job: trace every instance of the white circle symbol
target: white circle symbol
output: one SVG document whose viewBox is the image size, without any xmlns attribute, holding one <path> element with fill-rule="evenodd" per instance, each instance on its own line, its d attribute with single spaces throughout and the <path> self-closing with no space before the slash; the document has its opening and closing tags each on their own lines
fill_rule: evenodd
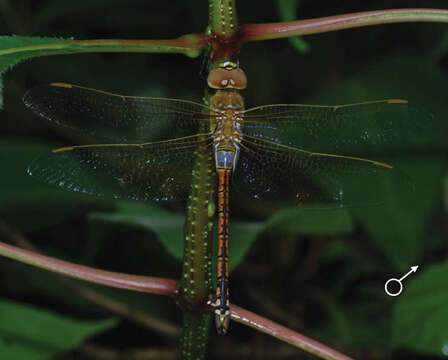
<svg viewBox="0 0 448 360">
<path fill-rule="evenodd" d="M 384 287 L 385 289 L 386 294 L 390 296 L 396 296 L 400 295 L 403 289 L 403 287 L 402 283 L 400 279 L 392 278 L 386 282 Z M 398 283 L 399 286 L 398 291 L 392 292 L 388 290 L 389 283 L 390 284 L 395 282 Z"/>
</svg>

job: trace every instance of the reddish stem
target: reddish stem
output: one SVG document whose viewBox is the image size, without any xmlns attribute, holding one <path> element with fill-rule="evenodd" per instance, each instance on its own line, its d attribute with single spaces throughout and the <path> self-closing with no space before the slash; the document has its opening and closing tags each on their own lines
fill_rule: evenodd
<svg viewBox="0 0 448 360">
<path fill-rule="evenodd" d="M 31 251 L 0 242 L 0 254 L 6 257 L 74 278 L 99 284 L 125 289 L 162 295 L 175 296 L 177 281 L 173 279 L 160 278 L 125 274 L 101 270 L 64 261 L 50 257 Z M 232 319 L 260 331 L 286 342 L 305 351 L 316 355 L 324 359 L 341 360 L 350 360 L 352 359 L 318 342 L 267 319 L 239 307 L 235 305 L 231 305 L 231 315 Z M 214 307 L 210 306 L 208 310 L 212 311 Z"/>
<path fill-rule="evenodd" d="M 102 270 L 97 269 L 64 261 L 43 255 L 27 250 L 0 242 L 0 251 L 2 255 L 38 267 L 74 278 L 108 286 L 125 289 L 162 295 L 175 296 L 176 290 L 177 280 L 164 278 L 151 277 L 125 274 Z"/>
<path fill-rule="evenodd" d="M 434 9 L 414 9 L 402 9 L 380 10 L 348 14 L 312 19 L 288 22 L 269 23 L 259 24 L 247 24 L 241 26 L 245 41 L 254 41 L 288 37 L 300 35 L 306 35 L 346 29 L 350 28 L 375 25 L 381 24 L 407 22 L 448 22 L 448 10 Z"/>
<path fill-rule="evenodd" d="M 231 319 L 253 328 L 259 331 L 275 337 L 307 352 L 315 355 L 323 359 L 340 360 L 353 360 L 353 359 L 341 353 L 305 336 L 263 317 L 241 308 L 235 305 L 231 305 Z"/>
</svg>

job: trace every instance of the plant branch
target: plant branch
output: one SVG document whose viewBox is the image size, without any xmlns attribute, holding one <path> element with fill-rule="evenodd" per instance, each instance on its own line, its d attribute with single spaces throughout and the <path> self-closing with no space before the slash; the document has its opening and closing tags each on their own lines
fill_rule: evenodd
<svg viewBox="0 0 448 360">
<path fill-rule="evenodd" d="M 319 357 L 328 360 L 353 360 L 353 359 L 345 355 L 318 342 L 296 332 L 272 321 L 235 305 L 231 305 L 231 316 L 233 320 L 245 325 L 253 328 L 259 331 L 277 338 L 278 339 Z"/>
<path fill-rule="evenodd" d="M 64 261 L 40 254 L 1 242 L 0 243 L 0 255 L 34 266 L 74 278 L 112 287 L 137 291 L 163 295 L 176 296 L 176 287 L 177 281 L 173 279 L 160 278 L 126 274 L 102 270 L 97 269 Z"/>
<path fill-rule="evenodd" d="M 57 276 L 58 280 L 68 287 L 78 295 L 91 302 L 105 309 L 110 312 L 144 327 L 165 335 L 176 337 L 180 336 L 180 331 L 179 327 L 151 316 L 146 313 L 135 311 L 119 301 L 103 295 L 87 287 L 75 282 L 71 279 L 63 276 Z M 0 221 L 0 234 L 12 242 L 25 249 L 35 252 L 40 252 L 24 235 L 8 226 L 4 222 Z"/>
<path fill-rule="evenodd" d="M 307 35 L 360 27 L 392 23 L 413 22 L 439 22 L 444 23 L 448 22 L 448 10 L 436 9 L 402 9 L 380 10 L 347 14 L 320 18 L 287 22 L 268 23 L 260 24 L 249 24 L 241 25 L 241 29 L 244 35 L 244 41 L 255 41 L 290 37 L 300 35 Z"/>
<path fill-rule="evenodd" d="M 177 280 L 133 275 L 100 270 L 56 259 L 0 242 L 0 255 L 25 263 L 68 276 L 79 279 L 113 287 L 137 291 L 171 296 L 175 296 Z M 296 347 L 320 357 L 324 359 L 339 360 L 350 360 L 352 359 L 320 343 L 274 322 L 235 305 L 231 305 L 231 315 L 232 319 L 260 331 L 277 338 Z M 207 310 L 212 311 L 214 307 L 210 306 Z"/>
<path fill-rule="evenodd" d="M 11 47 L 5 46 L 0 49 L 0 56 L 11 55 L 16 55 L 21 53 L 46 52 L 45 55 L 69 54 L 95 52 L 128 52 L 151 53 L 180 53 L 191 57 L 195 57 L 199 55 L 205 45 L 205 36 L 202 34 L 188 34 L 175 39 L 159 40 L 137 40 L 115 39 L 74 40 L 63 40 L 54 38 L 53 43 L 49 41 L 41 44 L 33 44 Z M 4 36 L 0 38 L 0 45 L 3 39 L 10 39 L 8 40 L 20 39 L 20 37 Z M 26 38 L 31 40 L 40 38 Z"/>
</svg>

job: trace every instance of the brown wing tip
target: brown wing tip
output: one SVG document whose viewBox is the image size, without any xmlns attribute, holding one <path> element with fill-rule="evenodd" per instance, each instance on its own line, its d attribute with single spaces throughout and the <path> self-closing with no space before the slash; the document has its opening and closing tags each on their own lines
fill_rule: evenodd
<svg viewBox="0 0 448 360">
<path fill-rule="evenodd" d="M 71 151 L 75 148 L 73 147 L 62 147 L 64 148 L 60 148 L 52 150 L 53 153 L 57 153 L 67 151 Z"/>
<path fill-rule="evenodd" d="M 72 88 L 72 85 L 64 83 L 50 83 L 51 86 L 60 87 L 68 88 Z"/>
<path fill-rule="evenodd" d="M 393 169 L 393 166 L 389 164 L 381 162 L 374 161 L 373 163 L 374 165 L 390 169 Z"/>
<path fill-rule="evenodd" d="M 407 104 L 408 102 L 407 100 L 399 99 L 389 99 L 387 102 L 390 104 Z"/>
</svg>

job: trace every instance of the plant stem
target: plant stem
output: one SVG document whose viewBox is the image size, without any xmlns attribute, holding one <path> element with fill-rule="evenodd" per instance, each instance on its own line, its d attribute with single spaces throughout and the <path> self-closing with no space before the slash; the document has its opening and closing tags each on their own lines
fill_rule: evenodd
<svg viewBox="0 0 448 360">
<path fill-rule="evenodd" d="M 183 319 L 183 325 L 181 341 L 181 349 L 182 359 L 201 359 L 205 357 L 209 330 L 210 315 L 207 311 L 207 304 L 213 295 L 212 268 L 212 256 L 213 226 L 212 218 L 214 214 L 213 208 L 214 182 L 215 173 L 213 167 L 213 161 L 211 149 L 199 149 L 196 153 L 196 160 L 192 175 L 191 191 L 188 202 L 186 222 L 184 228 L 184 253 L 182 277 L 179 283 L 178 290 L 181 304 L 184 308 Z"/>
<path fill-rule="evenodd" d="M 50 257 L 4 243 L 0 241 L 0 253 L 2 256 L 50 271 L 77 279 L 112 287 L 161 295 L 175 296 L 177 281 L 173 279 L 160 278 L 111 272 L 68 262 Z"/>
<path fill-rule="evenodd" d="M 232 36 L 238 29 L 237 12 L 236 14 L 235 0 L 209 0 L 209 25 L 207 30 L 207 34 L 213 33 L 225 36 Z"/>
<path fill-rule="evenodd" d="M 300 35 L 306 35 L 341 30 L 352 28 L 392 23 L 413 22 L 448 22 L 448 10 L 436 9 L 393 9 L 389 10 L 380 10 L 339 15 L 314 19 L 310 19 L 297 21 L 272 23 L 258 24 L 250 24 L 242 25 L 241 29 L 243 33 L 244 42 L 264 40 L 290 37 Z"/>
<path fill-rule="evenodd" d="M 184 229 L 184 259 L 182 277 L 178 288 L 181 299 L 184 303 L 183 328 L 181 343 L 181 353 L 182 359 L 204 359 L 208 341 L 211 316 L 205 305 L 214 298 L 214 292 L 212 274 L 212 263 L 213 219 L 215 211 L 214 197 L 216 172 L 214 165 L 212 149 L 208 149 L 199 149 L 196 154 L 196 161 L 192 175 L 191 190 L 188 203 L 186 222 Z M 215 34 L 219 36 L 233 36 L 238 30 L 235 4 L 235 0 L 209 0 L 209 23 L 207 29 L 207 34 Z M 206 89 L 204 101 L 208 102 L 210 95 Z M 217 64 L 210 62 L 209 69 L 214 68 Z"/>
<path fill-rule="evenodd" d="M 231 305 L 232 316 L 232 320 L 236 321 L 251 327 L 259 331 L 272 336 L 280 340 L 290 344 L 322 359 L 329 360 L 353 360 L 353 359 L 319 342 L 285 327 L 270 320 L 234 305 Z"/>
<path fill-rule="evenodd" d="M 146 328 L 153 330 L 163 335 L 168 335 L 174 337 L 178 337 L 180 333 L 179 328 L 175 325 L 163 320 L 158 319 L 143 312 L 135 311 L 123 303 L 78 283 L 67 277 L 63 276 L 59 276 L 55 274 L 56 278 L 67 287 L 73 291 L 77 295 L 122 318 L 126 319 Z M 0 221 L 0 235 L 2 235 L 19 246 L 36 253 L 40 251 L 21 233 Z"/>
<path fill-rule="evenodd" d="M 26 250 L 0 242 L 0 254 L 8 258 L 43 268 L 47 270 L 66 275 L 82 280 L 113 287 L 143 292 L 175 296 L 175 280 L 108 272 L 63 261 Z M 333 360 L 350 360 L 350 358 L 316 341 L 263 317 L 231 304 L 231 315 L 233 320 L 272 336 L 324 359 Z M 184 359 L 204 359 L 210 322 L 207 314 L 203 312 L 185 312 L 184 319 L 184 328 L 187 329 L 183 332 L 182 345 Z M 211 311 L 210 305 L 203 311 Z M 1 222 L 0 231 L 2 231 Z"/>
</svg>

